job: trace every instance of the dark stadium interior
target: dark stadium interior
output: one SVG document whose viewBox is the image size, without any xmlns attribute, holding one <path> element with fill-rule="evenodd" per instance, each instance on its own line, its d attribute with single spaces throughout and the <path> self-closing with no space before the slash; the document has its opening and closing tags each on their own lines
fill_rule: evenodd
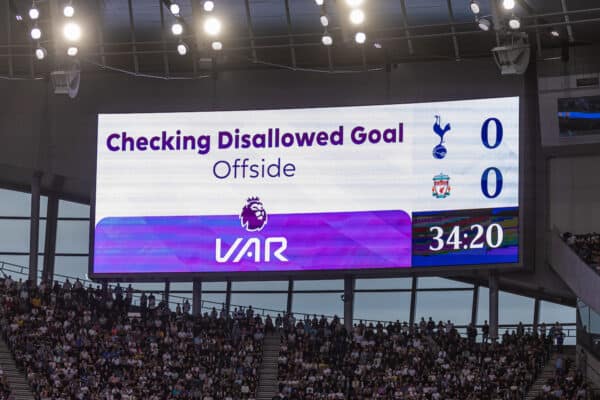
<svg viewBox="0 0 600 400">
<path fill-rule="evenodd" d="M 600 399 L 600 143 L 596 112 L 600 91 L 600 4 L 593 0 L 515 0 L 514 10 L 503 9 L 507 0 L 362 0 L 323 0 L 253 0 L 215 0 L 213 11 L 205 11 L 205 0 L 3 0 L 0 5 L 0 342 L 0 400 L 112 399 L 269 399 L 510 399 Z M 510 238 L 519 250 L 517 263 L 449 267 L 337 270 L 199 273 L 97 274 L 94 268 L 98 176 L 103 172 L 98 163 L 99 114 L 210 112 L 307 109 L 331 107 L 387 106 L 518 97 L 518 199 Z M 73 20 L 82 28 L 75 56 L 68 56 L 62 25 Z M 221 33 L 212 38 L 201 26 L 212 15 L 222 21 Z M 358 6 L 366 16 L 360 30 L 349 21 L 348 13 Z M 421 228 L 421 252 L 428 255 L 427 221 Z M 63 16 L 64 5 L 74 6 L 74 18 Z M 357 29 L 367 35 L 364 44 L 354 40 Z M 510 51 L 529 56 L 507 62 Z M 175 22 L 182 24 L 182 35 L 171 33 Z M 39 11 L 39 19 L 29 17 L 31 7 Z M 40 39 L 32 39 L 34 28 L 42 30 Z M 172 13 L 171 3 L 180 6 L 179 14 Z M 517 73 L 506 66 L 527 68 Z M 171 189 L 156 187 L 157 194 Z"/>
</svg>

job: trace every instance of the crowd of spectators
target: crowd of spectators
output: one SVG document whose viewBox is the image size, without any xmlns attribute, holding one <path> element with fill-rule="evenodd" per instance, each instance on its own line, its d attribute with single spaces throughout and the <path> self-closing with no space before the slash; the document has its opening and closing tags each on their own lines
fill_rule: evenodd
<svg viewBox="0 0 600 400">
<path fill-rule="evenodd" d="M 34 285 L 7 277 L 0 280 L 0 327 L 17 364 L 25 374 L 38 400 L 58 399 L 100 400 L 177 399 L 222 400 L 255 399 L 264 333 L 277 330 L 282 334 L 278 361 L 279 399 L 296 400 L 374 399 L 447 400 L 495 399 L 521 400 L 546 361 L 553 344 L 560 355 L 564 335 L 558 324 L 548 329 L 542 324 L 538 332 L 526 332 L 521 323 L 513 332 L 506 331 L 498 341 L 489 341 L 487 320 L 481 331 L 482 341 L 477 341 L 478 329 L 469 325 L 463 338 L 452 323 L 422 319 L 412 327 L 408 323 L 370 324 L 359 323 L 349 332 L 337 317 L 330 320 L 322 316 L 297 321 L 292 315 L 277 318 L 274 325 L 269 316 L 265 320 L 250 307 L 246 310 L 236 309 L 230 314 L 215 309 L 199 317 L 190 316 L 190 303 L 179 305 L 174 313 L 151 294 L 140 296 L 140 307 L 132 308 L 133 288 L 84 287 L 81 281 Z M 587 391 L 583 377 L 569 368 L 568 362 L 559 355 L 555 377 L 546 384 L 539 400 L 562 399 L 583 399 Z M 0 369 L 0 400 L 9 399 L 10 389 Z"/>
<path fill-rule="evenodd" d="M 185 312 L 185 304 L 174 313 L 150 295 L 141 300 L 141 310 L 131 311 L 132 289 L 91 287 L 85 288 L 81 282 L 35 286 L 28 282 L 17 282 L 8 277 L 0 280 L 0 317 L 3 334 L 19 368 L 23 370 L 38 400 L 61 399 L 143 400 L 184 399 L 218 400 L 253 399 L 258 385 L 258 376 L 265 325 L 272 326 L 271 321 L 265 321 L 251 309 L 234 312 L 230 318 L 214 309 L 200 317 L 193 317 Z"/>
<path fill-rule="evenodd" d="M 553 377 L 547 380 L 542 389 L 542 393 L 536 397 L 536 400 L 588 400 L 588 388 L 583 375 L 581 371 L 572 368 L 573 360 L 566 358 L 559 354 L 555 361 L 555 372 Z"/>
<path fill-rule="evenodd" d="M 568 245 L 579 255 L 582 260 L 600 272 L 600 233 L 576 234 L 566 232 L 561 235 Z"/>
<path fill-rule="evenodd" d="M 348 332 L 338 318 L 328 321 L 324 317 L 298 321 L 289 316 L 283 320 L 283 331 L 279 362 L 279 399 L 409 399 L 413 400 L 521 399 L 546 361 L 554 340 L 549 335 L 521 331 L 505 332 L 501 341 L 476 341 L 472 334 L 463 338 L 449 321 L 445 323 L 423 320 L 412 328 L 406 323 L 356 325 L 352 332 Z"/>
</svg>

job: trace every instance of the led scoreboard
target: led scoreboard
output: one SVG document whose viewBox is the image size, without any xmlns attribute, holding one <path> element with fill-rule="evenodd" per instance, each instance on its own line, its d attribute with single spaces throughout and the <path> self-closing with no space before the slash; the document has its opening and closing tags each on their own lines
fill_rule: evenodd
<svg viewBox="0 0 600 400">
<path fill-rule="evenodd" d="M 409 268 L 519 264 L 519 98 L 512 97 L 444 102 L 331 108 L 147 114 L 100 114 L 98 119 L 97 172 L 91 272 L 93 276 L 219 273 L 330 271 L 388 271 Z"/>
</svg>

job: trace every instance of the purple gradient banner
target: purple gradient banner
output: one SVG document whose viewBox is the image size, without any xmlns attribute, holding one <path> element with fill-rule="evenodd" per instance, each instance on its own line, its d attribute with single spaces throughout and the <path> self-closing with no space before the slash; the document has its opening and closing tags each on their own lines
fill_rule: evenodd
<svg viewBox="0 0 600 400">
<path fill-rule="evenodd" d="M 237 272 L 327 270 L 389 268 L 409 268 L 411 263 L 412 230 L 410 217 L 405 211 L 390 211 L 313 213 L 301 214 L 271 214 L 263 230 L 251 232 L 241 225 L 239 215 L 159 217 L 124 217 L 106 218 L 99 222 L 95 230 L 94 274 L 148 273 Z"/>
</svg>

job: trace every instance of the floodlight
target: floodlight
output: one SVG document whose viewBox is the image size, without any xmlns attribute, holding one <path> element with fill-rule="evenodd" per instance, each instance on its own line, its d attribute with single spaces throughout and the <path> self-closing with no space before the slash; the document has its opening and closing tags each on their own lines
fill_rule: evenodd
<svg viewBox="0 0 600 400">
<path fill-rule="evenodd" d="M 363 23 L 365 19 L 365 15 L 364 12 L 360 9 L 355 9 L 350 12 L 350 21 L 355 25 L 359 25 Z"/>
<path fill-rule="evenodd" d="M 177 22 L 173 24 L 171 28 L 172 33 L 177 36 L 181 35 L 183 31 L 183 26 L 178 22 Z"/>
<path fill-rule="evenodd" d="M 32 39 L 36 40 L 40 39 L 42 34 L 41 30 L 37 27 L 35 27 L 31 30 L 30 34 Z"/>
<path fill-rule="evenodd" d="M 187 44 L 184 42 L 182 42 L 177 45 L 177 51 L 179 54 L 179 55 L 183 56 L 187 54 L 189 49 Z"/>
<path fill-rule="evenodd" d="M 366 34 L 363 32 L 357 32 L 355 35 L 355 39 L 356 43 L 361 44 L 365 43 L 366 39 Z"/>
<path fill-rule="evenodd" d="M 215 17 L 210 17 L 205 20 L 203 28 L 204 28 L 205 33 L 211 36 L 215 36 L 219 34 L 221 30 L 221 23 L 219 19 Z"/>
<path fill-rule="evenodd" d="M 80 27 L 77 23 L 73 22 L 69 22 L 64 25 L 63 32 L 64 37 L 69 41 L 74 42 L 79 40 L 81 36 L 81 29 Z"/>
<path fill-rule="evenodd" d="M 212 12 L 215 6 L 213 1 L 206 1 L 203 3 L 203 7 L 206 12 Z"/>
<path fill-rule="evenodd" d="M 491 27 L 491 22 L 486 18 L 479 18 L 477 21 L 478 26 L 481 30 L 485 31 L 489 31 Z"/>
<path fill-rule="evenodd" d="M 46 49 L 40 46 L 41 47 L 36 48 L 35 53 L 35 55 L 38 60 L 42 60 L 46 57 L 47 53 Z"/>
</svg>

